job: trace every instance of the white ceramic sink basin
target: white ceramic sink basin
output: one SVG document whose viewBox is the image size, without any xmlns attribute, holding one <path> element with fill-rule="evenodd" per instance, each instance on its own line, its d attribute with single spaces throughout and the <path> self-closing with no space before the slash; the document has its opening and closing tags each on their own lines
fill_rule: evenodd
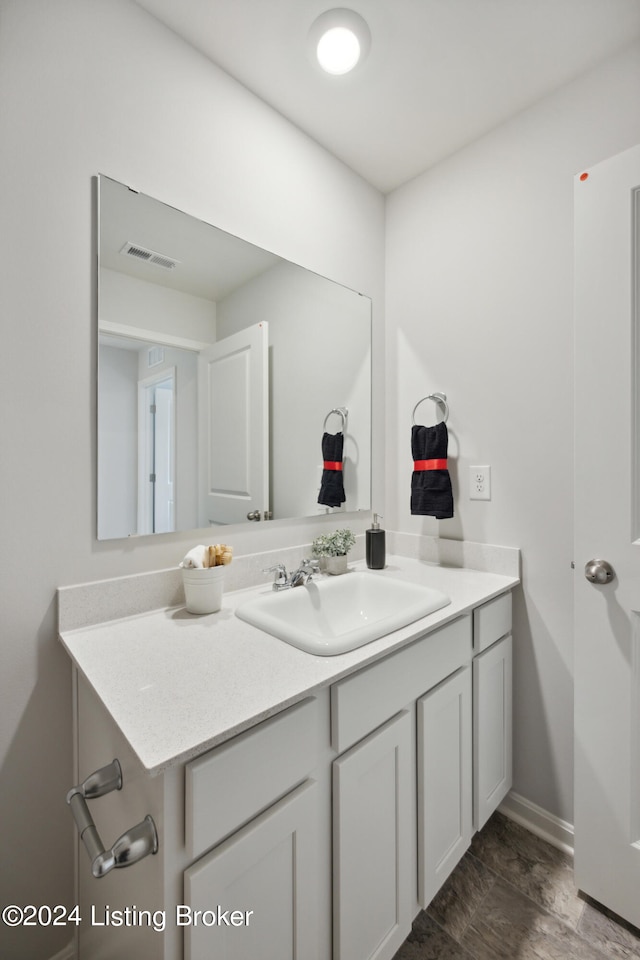
<svg viewBox="0 0 640 960">
<path fill-rule="evenodd" d="M 439 590 L 366 572 L 351 572 L 334 578 L 311 580 L 307 585 L 269 594 L 247 602 L 236 609 L 236 615 L 245 621 L 306 652 L 322 656 L 330 656 L 351 651 L 421 618 L 450 603 L 450 598 Z"/>
</svg>

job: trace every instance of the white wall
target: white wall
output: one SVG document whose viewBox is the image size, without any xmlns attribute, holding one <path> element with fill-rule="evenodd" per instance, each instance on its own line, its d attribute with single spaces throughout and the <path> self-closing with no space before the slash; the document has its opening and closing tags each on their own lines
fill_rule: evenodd
<svg viewBox="0 0 640 960">
<path fill-rule="evenodd" d="M 3 838 L 0 903 L 54 904 L 73 901 L 71 819 L 64 800 L 72 775 L 71 669 L 57 638 L 55 590 L 57 586 L 174 565 L 195 541 L 190 535 L 168 535 L 136 541 L 95 541 L 96 376 L 95 176 L 99 171 L 373 297 L 378 381 L 382 379 L 383 197 L 129 0 L 4 0 L 0 8 L 0 186 L 3 349 L 0 356 L 2 488 L 0 579 L 1 588 L 0 817 Z M 65 928 L 14 931 L 1 927 L 0 954 L 13 960 L 43 960 L 62 948 L 70 933 Z M 238 553 L 302 542 L 325 524 L 321 520 L 229 530 Z M 384 457 L 379 433 L 374 454 L 379 476 Z M 375 399 L 379 417 L 385 403 L 382 393 Z"/>
<path fill-rule="evenodd" d="M 387 525 L 391 528 L 522 547 L 524 587 L 515 606 L 515 790 L 549 811 L 573 823 L 572 802 L 572 288 L 573 176 L 588 166 L 640 141 L 640 48 L 636 45 L 387 197 Z M 443 522 L 409 515 L 411 412 L 416 401 L 435 389 L 446 393 L 449 401 L 456 517 Z M 474 463 L 492 466 L 492 502 L 469 501 L 468 467 Z M 434 415 L 427 403 L 419 411 L 427 418 Z"/>
<path fill-rule="evenodd" d="M 370 301 L 344 286 L 326 283 L 325 279 L 287 263 L 279 263 L 217 303 L 218 335 L 220 339 L 259 321 L 268 321 L 270 392 L 270 498 L 274 517 L 310 516 L 340 512 L 317 504 L 322 468 L 321 443 L 325 419 L 330 410 L 343 406 L 349 410 L 344 447 L 345 508 L 367 510 L 372 506 L 369 484 L 371 465 L 369 451 L 371 431 L 370 402 Z M 327 423 L 327 432 L 334 433 L 341 429 L 340 417 L 333 415 Z"/>
<path fill-rule="evenodd" d="M 100 325 L 105 322 L 125 325 L 143 329 L 152 334 L 160 334 L 206 342 L 214 342 L 216 338 L 216 306 L 214 302 L 105 268 L 100 268 Z"/>
<path fill-rule="evenodd" d="M 129 536 L 138 530 L 138 355 L 137 351 L 99 344 L 98 412 L 98 536 L 102 539 Z"/>
<path fill-rule="evenodd" d="M 139 349 L 123 348 L 100 342 L 98 348 L 97 467 L 98 471 L 97 536 L 101 540 L 134 536 L 145 528 L 139 522 L 139 385 L 169 369 L 175 370 L 175 417 L 177 456 L 174 494 L 176 498 L 175 511 L 176 529 L 184 531 L 197 526 L 197 355 L 195 351 L 163 347 L 163 360 L 149 368 L 149 344 L 139 344 Z"/>
</svg>

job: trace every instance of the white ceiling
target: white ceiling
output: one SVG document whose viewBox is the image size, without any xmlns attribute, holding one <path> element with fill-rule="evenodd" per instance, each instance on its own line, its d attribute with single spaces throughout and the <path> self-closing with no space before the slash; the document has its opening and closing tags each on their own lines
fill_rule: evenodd
<svg viewBox="0 0 640 960">
<path fill-rule="evenodd" d="M 158 0 L 136 0 L 142 6 L 379 189 L 387 193 L 640 37 L 640 0 L 333 0 Z M 307 32 L 318 15 L 334 6 L 345 5 L 361 14 L 369 24 L 373 42 L 367 60 L 350 75 L 335 78 L 322 73 L 308 58 Z"/>
<path fill-rule="evenodd" d="M 108 177 L 100 176 L 100 266 L 152 283 L 216 302 L 221 300 L 253 278 L 281 262 L 279 257 L 144 194 L 139 193 Z M 171 270 L 121 254 L 128 242 L 178 262 L 176 268 Z"/>
</svg>

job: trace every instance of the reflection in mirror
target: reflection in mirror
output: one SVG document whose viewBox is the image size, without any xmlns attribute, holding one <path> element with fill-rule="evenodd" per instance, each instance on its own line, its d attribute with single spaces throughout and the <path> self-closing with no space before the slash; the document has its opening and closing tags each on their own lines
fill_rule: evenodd
<svg viewBox="0 0 640 960">
<path fill-rule="evenodd" d="M 305 517 L 370 508 L 371 440 L 371 300 L 102 175 L 99 179 L 98 437 L 98 539 L 112 539 L 248 521 Z M 328 472 L 323 450 L 340 449 L 340 438 L 322 436 L 343 433 L 342 468 L 343 503 L 331 507 L 321 502 Z"/>
</svg>

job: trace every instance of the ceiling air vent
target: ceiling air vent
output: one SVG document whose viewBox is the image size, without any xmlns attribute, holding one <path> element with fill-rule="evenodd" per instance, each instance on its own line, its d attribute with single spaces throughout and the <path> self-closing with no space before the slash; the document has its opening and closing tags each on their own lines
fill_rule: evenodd
<svg viewBox="0 0 640 960">
<path fill-rule="evenodd" d="M 169 270 L 173 269 L 180 261 L 175 259 L 148 249 L 140 245 L 128 241 L 120 251 L 121 254 L 131 257 L 140 261 L 151 263 Z"/>
</svg>

